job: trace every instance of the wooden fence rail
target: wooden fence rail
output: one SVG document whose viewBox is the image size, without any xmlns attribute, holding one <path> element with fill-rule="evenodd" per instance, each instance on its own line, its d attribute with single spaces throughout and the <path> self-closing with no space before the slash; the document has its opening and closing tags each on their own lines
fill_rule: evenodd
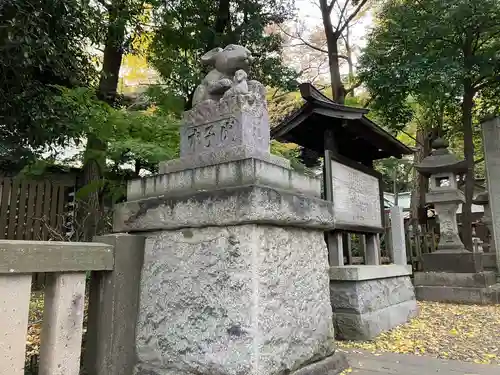
<svg viewBox="0 0 500 375">
<path fill-rule="evenodd" d="M 86 271 L 112 270 L 114 266 L 114 255 L 113 246 L 101 243 L 84 243 L 0 240 L 0 304 L 0 331 L 2 335 L 0 342 L 0 374 L 24 375 L 26 340 L 28 325 L 32 272 L 51 272 L 45 290 L 43 323 L 41 335 L 42 343 L 40 351 L 39 375 L 79 375 L 80 366 L 86 279 Z"/>
</svg>

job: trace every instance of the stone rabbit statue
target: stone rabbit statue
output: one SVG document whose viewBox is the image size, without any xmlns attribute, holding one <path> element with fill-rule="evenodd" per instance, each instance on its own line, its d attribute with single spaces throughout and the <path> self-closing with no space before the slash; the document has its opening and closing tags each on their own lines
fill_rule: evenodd
<svg viewBox="0 0 500 375">
<path fill-rule="evenodd" d="M 232 87 L 234 77 L 237 71 L 242 70 L 247 73 L 253 60 L 251 53 L 248 49 L 242 46 L 233 44 L 229 44 L 223 49 L 219 47 L 213 49 L 202 56 L 201 61 L 203 64 L 212 66 L 213 68 L 205 77 L 195 90 L 193 98 L 193 107 L 199 103 L 209 99 L 218 101 L 223 97 L 224 93 Z M 246 75 L 244 79 L 246 82 Z"/>
<path fill-rule="evenodd" d="M 249 92 L 249 87 L 247 81 L 247 74 L 244 70 L 240 69 L 241 70 L 236 71 L 234 77 L 232 85 L 233 86 L 224 93 L 224 97 L 244 94 L 248 94 Z"/>
</svg>

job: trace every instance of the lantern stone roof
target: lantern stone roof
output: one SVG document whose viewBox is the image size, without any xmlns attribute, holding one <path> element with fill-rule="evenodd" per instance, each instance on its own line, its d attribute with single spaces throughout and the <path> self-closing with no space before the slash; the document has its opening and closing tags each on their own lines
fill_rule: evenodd
<svg viewBox="0 0 500 375">
<path fill-rule="evenodd" d="M 365 116 L 369 111 L 368 109 L 352 107 L 339 104 L 324 95 L 309 83 L 301 83 L 300 88 L 301 95 L 305 102 L 300 108 L 294 111 L 275 127 L 271 129 L 271 137 L 281 142 L 290 142 L 316 152 L 321 155 L 324 151 L 324 135 L 327 130 L 333 131 L 336 144 L 340 155 L 359 162 L 371 161 L 391 157 L 400 158 L 404 155 L 411 155 L 414 151 Z"/>
<path fill-rule="evenodd" d="M 459 159 L 447 149 L 449 145 L 447 141 L 441 138 L 438 138 L 433 141 L 432 146 L 433 150 L 430 155 L 425 158 L 417 165 L 415 167 L 421 174 L 428 177 L 432 174 L 451 172 L 459 174 L 465 172 L 467 169 L 466 161 Z"/>
</svg>

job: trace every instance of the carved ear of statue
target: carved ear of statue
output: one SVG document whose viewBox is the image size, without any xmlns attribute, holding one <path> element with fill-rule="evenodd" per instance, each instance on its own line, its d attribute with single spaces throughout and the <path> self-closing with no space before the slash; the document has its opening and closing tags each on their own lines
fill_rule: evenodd
<svg viewBox="0 0 500 375">
<path fill-rule="evenodd" d="M 219 47 L 218 47 L 211 50 L 204 54 L 201 58 L 201 62 L 206 65 L 214 65 L 215 63 L 216 58 L 219 53 L 223 51 L 223 49 Z"/>
</svg>

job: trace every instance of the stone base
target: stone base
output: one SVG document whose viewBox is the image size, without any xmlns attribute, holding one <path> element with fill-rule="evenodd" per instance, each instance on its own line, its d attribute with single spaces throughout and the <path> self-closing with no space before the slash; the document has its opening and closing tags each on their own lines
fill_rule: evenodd
<svg viewBox="0 0 500 375">
<path fill-rule="evenodd" d="M 483 265 L 485 270 L 487 270 L 496 271 L 497 269 L 496 257 L 496 253 L 492 252 L 488 252 L 490 253 L 482 253 L 483 261 Z"/>
<path fill-rule="evenodd" d="M 424 254 L 422 256 L 422 267 L 425 272 L 441 272 L 464 273 L 473 273 L 482 272 L 484 268 L 483 265 L 483 258 L 481 253 L 463 252 L 454 253 L 452 252 L 434 252 L 436 253 Z"/>
<path fill-rule="evenodd" d="M 319 364 L 326 358 L 331 357 L 335 350 L 332 316 L 328 286 L 329 282 L 327 252 L 322 230 L 247 224 L 243 225 L 182 229 L 149 233 L 146 239 L 144 262 L 141 279 L 140 304 L 136 335 L 137 364 L 134 375 L 196 375 L 313 374 L 336 374 L 338 360 L 333 359 L 329 366 Z M 309 369 L 300 369 L 311 362 Z"/>
<path fill-rule="evenodd" d="M 290 167 L 290 162 L 289 160 L 258 149 L 242 145 L 210 152 L 202 153 L 196 155 L 192 155 L 173 160 L 165 161 L 159 163 L 159 173 L 161 174 L 179 172 L 187 169 L 191 169 L 209 166 L 251 158 L 258 159 L 275 165 L 281 167 L 289 169 Z"/>
<path fill-rule="evenodd" d="M 472 304 L 494 304 L 499 303 L 500 289 L 500 284 L 496 284 L 496 273 L 491 271 L 472 273 L 427 272 L 423 272 L 415 273 L 415 277 L 414 282 L 417 299 L 427 301 Z"/>
<path fill-rule="evenodd" d="M 330 271 L 330 291 L 337 337 L 342 339 L 353 340 L 369 340 L 373 339 L 382 332 L 390 330 L 416 316 L 418 311 L 413 286 L 409 277 L 411 270 L 404 266 L 392 265 L 388 266 L 364 266 L 332 267 Z M 363 272 L 363 267 L 367 267 L 371 271 Z M 340 272 L 337 268 L 348 270 Z M 332 278 L 335 274 L 339 275 L 336 279 Z M 356 272 L 352 270 L 356 268 L 360 268 Z M 369 279 L 370 273 L 373 278 Z M 358 275 L 357 280 L 354 275 Z"/>
<path fill-rule="evenodd" d="M 287 190 L 291 192 L 296 192 L 307 196 L 321 198 L 321 179 L 309 177 L 295 171 L 258 158 L 247 158 L 241 160 L 226 162 L 217 165 L 200 167 L 162 174 L 129 181 L 127 188 L 127 200 L 131 201 L 149 197 L 156 197 L 164 195 L 195 194 L 201 191 L 220 190 L 220 189 L 251 184 L 259 184 Z"/>
<path fill-rule="evenodd" d="M 335 375 L 340 374 L 350 366 L 344 354 L 340 352 L 336 351 L 333 355 L 325 359 L 315 363 L 310 364 L 290 374 L 292 375 Z"/>
<path fill-rule="evenodd" d="M 449 303 L 472 304 L 490 305 L 491 304 L 500 304 L 500 283 L 486 288 L 449 287 L 447 286 L 416 286 L 415 289 L 417 299 L 423 301 L 444 302 Z"/>
</svg>

